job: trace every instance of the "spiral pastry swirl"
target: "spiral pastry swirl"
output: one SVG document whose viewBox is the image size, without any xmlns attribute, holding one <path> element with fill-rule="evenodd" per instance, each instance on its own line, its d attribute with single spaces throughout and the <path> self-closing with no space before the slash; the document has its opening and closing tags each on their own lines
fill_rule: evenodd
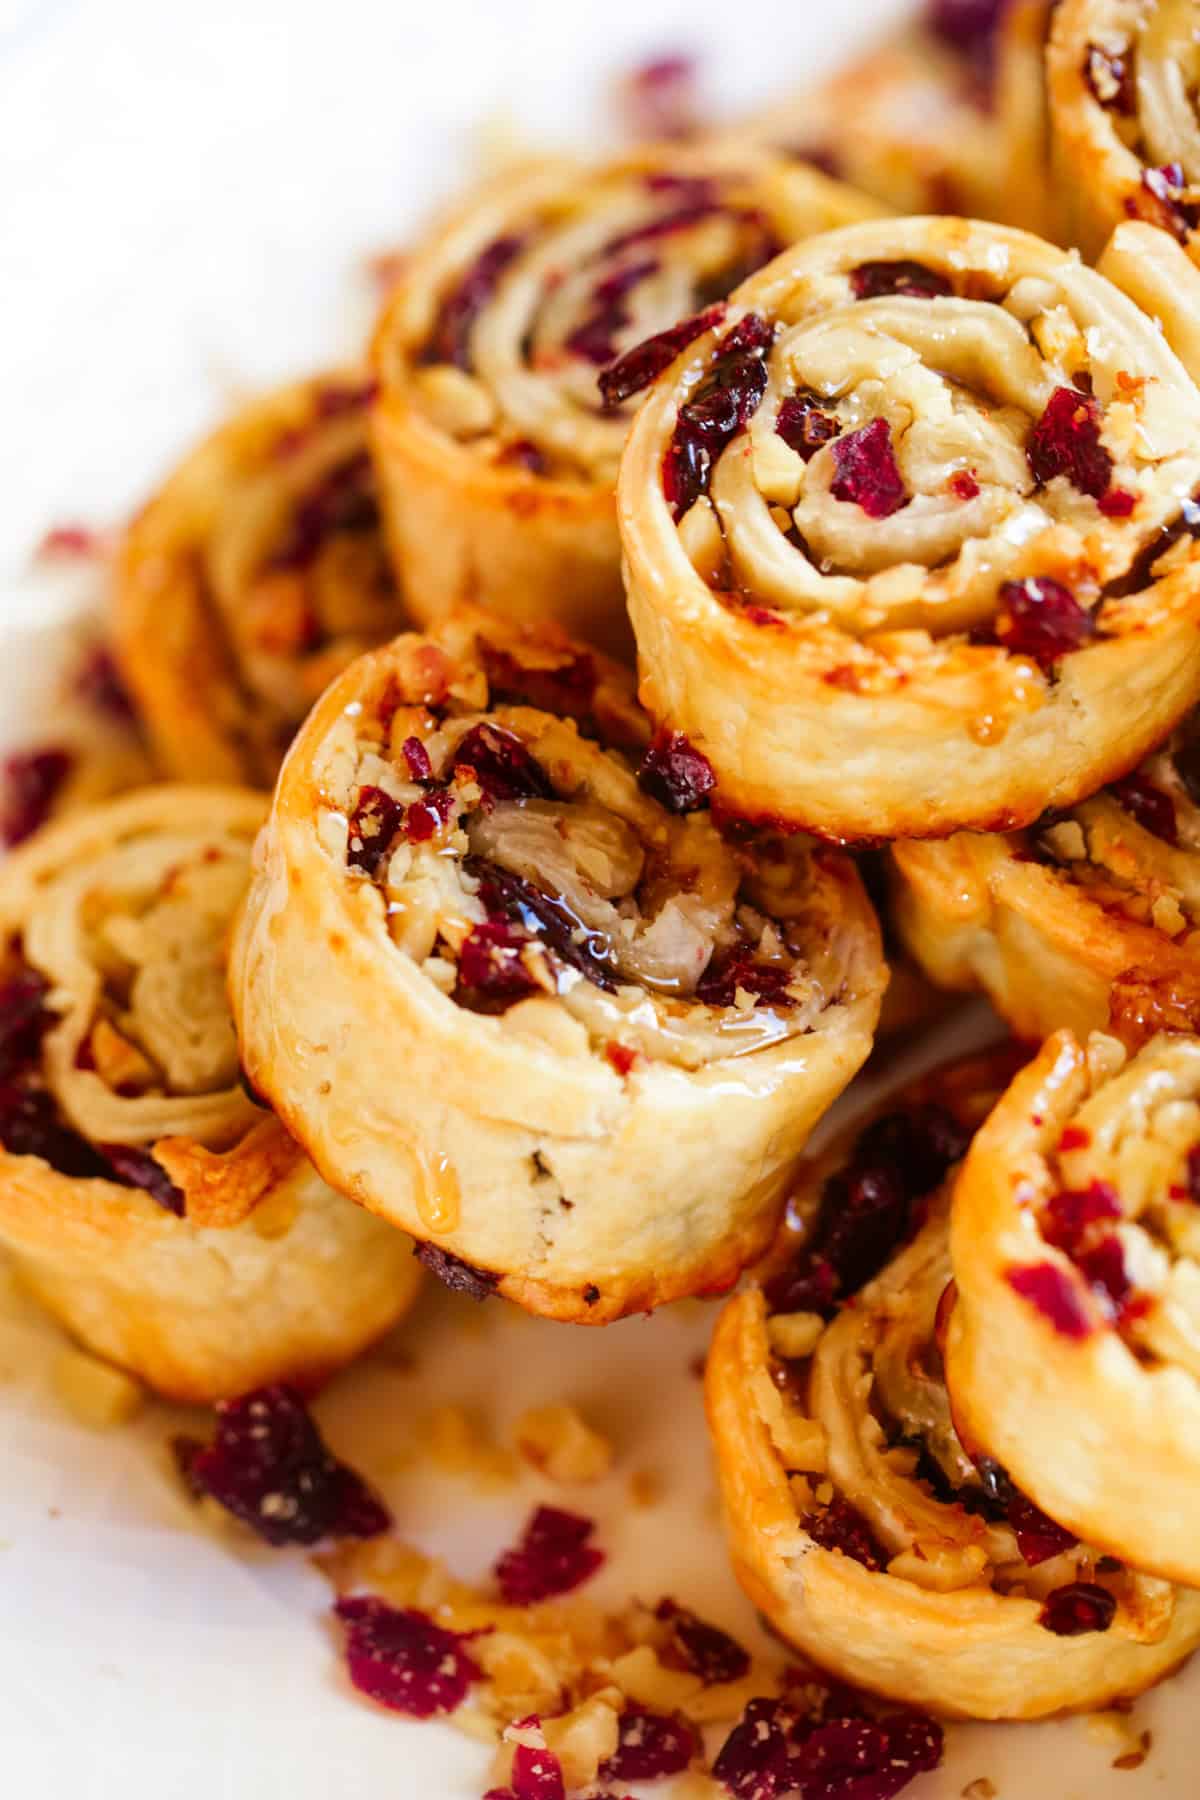
<svg viewBox="0 0 1200 1800">
<path fill-rule="evenodd" d="M 694 341 L 648 393 L 622 461 L 618 503 L 645 705 L 695 744 L 715 768 L 718 805 L 741 816 L 846 840 L 944 835 L 959 827 L 1013 829 L 1125 772 L 1175 724 L 1200 689 L 1200 579 L 1191 538 L 1178 528 L 1200 479 L 1200 393 L 1156 328 L 1115 286 L 1047 243 L 1003 227 L 935 218 L 851 225 L 788 252 L 738 290 L 718 326 Z"/>
<path fill-rule="evenodd" d="M 1093 1707 L 1139 1691 L 1168 1672 L 1200 1642 L 1200 1597 L 1113 1562 L 1044 1513 L 995 1461 L 967 1451 L 957 1429 L 938 1348 L 950 1281 L 948 1177 L 1014 1063 L 1006 1051 L 942 1070 L 910 1089 L 807 1168 L 789 1204 L 787 1225 L 754 1285 L 725 1307 L 706 1365 L 706 1393 L 736 1573 L 752 1600 L 783 1636 L 844 1680 L 952 1716 L 1012 1720 Z M 1003 1337 L 988 1336 L 995 1379 L 1004 1380 Z"/>
<path fill-rule="evenodd" d="M 715 303 L 786 243 L 878 210 L 870 201 L 818 175 L 744 145 L 733 150 L 677 148 L 644 151 L 598 169 L 558 159 L 511 171 L 471 196 L 413 255 L 378 328 L 374 354 L 380 389 L 373 422 L 389 532 L 415 619 L 425 625 L 467 600 L 519 619 L 545 615 L 610 650 L 628 647 L 612 492 L 629 422 L 619 365 L 624 351 Z"/>
<path fill-rule="evenodd" d="M 945 1365 L 961 1429 L 991 1452 L 1055 1519 L 1121 1561 L 1196 1587 L 1200 1580 L 1195 1524 L 1200 1478 L 1200 1241 L 1196 1223 L 1200 1178 L 1200 1040 L 1182 1034 L 1158 1036 L 1132 1057 L 1113 1039 L 1096 1033 L 1084 1045 L 1064 1031 L 1049 1039 L 1034 1062 L 1017 1077 L 975 1139 L 955 1191 L 951 1247 L 958 1297 L 949 1326 Z"/>
<path fill-rule="evenodd" d="M 399 597 L 383 548 L 375 479 L 367 447 L 366 416 L 370 390 L 362 374 L 323 377 L 282 389 L 247 405 L 184 460 L 126 533 L 118 564 L 114 605 L 121 661 L 162 771 L 179 780 L 271 785 L 293 732 L 328 681 L 354 657 L 397 630 L 402 622 Z"/>
<path fill-rule="evenodd" d="M 477 1292 L 499 1290 L 533 1311 L 594 1322 L 732 1281 L 773 1229 L 785 1181 L 810 1129 L 867 1056 L 885 979 L 875 919 L 849 859 L 788 839 L 740 849 L 722 841 L 707 810 L 708 766 L 670 735 L 651 741 L 625 672 L 549 627 L 521 630 L 475 610 L 448 620 L 436 638 L 403 637 L 351 667 L 318 704 L 285 765 L 232 959 L 232 991 L 246 1067 L 333 1184 L 425 1240 L 433 1266 Z"/>
<path fill-rule="evenodd" d="M 47 828 L 9 859 L 0 875 L 0 914 L 6 963 L 0 990 L 0 1237 L 35 1293 L 79 1338 L 168 1394 L 191 1400 L 214 1400 L 278 1379 L 314 1380 L 334 1370 L 394 1323 L 412 1298 L 418 1275 L 410 1243 L 328 1189 L 279 1124 L 243 1087 L 225 987 L 225 942 L 246 887 L 253 840 L 267 810 L 263 796 L 234 789 L 198 786 L 149 788 L 69 816 Z"/>
</svg>

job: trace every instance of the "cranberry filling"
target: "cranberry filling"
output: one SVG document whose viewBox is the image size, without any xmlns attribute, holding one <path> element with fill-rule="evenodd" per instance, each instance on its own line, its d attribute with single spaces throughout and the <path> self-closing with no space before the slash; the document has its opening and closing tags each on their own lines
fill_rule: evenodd
<svg viewBox="0 0 1200 1800">
<path fill-rule="evenodd" d="M 1175 846 L 1178 841 L 1175 805 L 1170 796 L 1143 776 L 1136 773 L 1112 783 L 1108 791 L 1121 807 L 1143 828 L 1169 845 Z"/>
<path fill-rule="evenodd" d="M 929 0 L 927 11 L 930 29 L 962 53 L 977 53 L 990 50 L 1007 0 Z"/>
<path fill-rule="evenodd" d="M 324 476 L 298 503 L 293 514 L 289 531 L 270 559 L 270 568 L 303 570 L 312 565 L 327 540 L 338 532 L 364 532 L 378 527 L 379 517 L 372 465 L 368 453 L 363 451 Z"/>
<path fill-rule="evenodd" d="M 561 1762 L 548 1748 L 517 1744 L 514 1750 L 511 1775 L 513 1800 L 565 1800 L 565 1783 Z"/>
<path fill-rule="evenodd" d="M 1075 1546 L 1079 1541 L 1075 1535 L 1051 1519 L 1023 1494 L 1013 1488 L 1007 1509 L 1008 1520 L 1014 1531 L 1019 1551 L 1026 1564 L 1033 1567 Z"/>
<path fill-rule="evenodd" d="M 546 456 L 537 444 L 530 439 L 524 438 L 511 441 L 499 451 L 496 460 L 500 465 L 520 468 L 531 474 L 541 476 L 547 473 L 549 466 Z"/>
<path fill-rule="evenodd" d="M 1095 637 L 1096 629 L 1092 616 L 1063 585 L 1049 578 L 1030 578 L 1020 582 L 1009 581 L 1001 584 L 995 628 L 996 639 L 1011 653 L 1029 656 L 1044 669 L 1050 669 L 1062 656 L 1079 648 Z"/>
<path fill-rule="evenodd" d="M 1186 1190 L 1184 1196 L 1193 1203 L 1200 1204 L 1200 1145 L 1195 1145 L 1189 1150 L 1186 1162 Z"/>
<path fill-rule="evenodd" d="M 0 802 L 0 838 L 7 847 L 14 847 L 28 838 L 47 821 L 57 798 L 74 765 L 74 757 L 65 750 L 48 748 L 11 754 L 2 765 L 3 798 Z"/>
<path fill-rule="evenodd" d="M 459 949 L 456 1000 L 477 1011 L 498 1012 L 538 991 L 539 985 L 524 958 L 524 950 L 531 939 L 501 915 L 474 926 Z"/>
<path fill-rule="evenodd" d="M 361 1478 L 330 1453 L 297 1391 L 284 1384 L 275 1384 L 218 1405 L 215 1437 L 209 1445 L 197 1449 L 189 1462 L 189 1480 L 196 1490 L 214 1499 L 271 1545 L 311 1545 L 328 1536 L 366 1538 L 379 1535 L 391 1525 L 390 1515 Z"/>
<path fill-rule="evenodd" d="M 936 1768 L 941 1760 L 943 1735 L 940 1727 L 932 1720 L 917 1714 L 901 1715 L 880 1720 L 832 1719 L 816 1727 L 804 1741 L 793 1763 L 793 1778 L 806 1800 L 890 1800 L 921 1772 Z"/>
<path fill-rule="evenodd" d="M 1112 487 L 1100 496 L 1097 503 L 1100 511 L 1105 517 L 1116 518 L 1130 517 L 1137 505 L 1137 495 L 1127 490 Z"/>
<path fill-rule="evenodd" d="M 856 504 L 872 519 L 887 518 L 907 505 L 910 499 L 896 461 L 889 424 L 884 418 L 878 418 L 859 430 L 840 437 L 832 444 L 836 472 L 829 491 L 840 501 Z"/>
<path fill-rule="evenodd" d="M 1086 1339 L 1092 1332 L 1092 1321 L 1079 1286 L 1061 1269 L 1050 1262 L 1010 1268 L 1005 1275 L 1009 1286 L 1040 1313 L 1060 1335 L 1079 1342 Z"/>
<path fill-rule="evenodd" d="M 503 1598 L 508 1604 L 530 1605 L 573 1591 L 596 1573 L 606 1560 L 604 1552 L 588 1542 L 595 1530 L 593 1520 L 543 1505 L 535 1510 L 518 1545 L 502 1553 L 494 1569 Z"/>
<path fill-rule="evenodd" d="M 1109 1234 L 1074 1257 L 1075 1264 L 1103 1306 L 1110 1320 L 1118 1322 L 1135 1306 L 1135 1287 L 1127 1266 L 1121 1240 L 1114 1234 Z"/>
<path fill-rule="evenodd" d="M 60 1120 L 52 1097 L 46 1090 L 6 1085 L 0 1086 L 0 1144 L 9 1154 L 42 1158 L 55 1171 L 68 1177 L 86 1179 L 116 1179 L 113 1168 L 90 1143 Z"/>
<path fill-rule="evenodd" d="M 1134 60 L 1131 48 L 1115 51 L 1090 43 L 1085 54 L 1084 75 L 1088 88 L 1098 103 L 1105 108 L 1130 117 L 1135 112 L 1135 91 Z"/>
<path fill-rule="evenodd" d="M 492 1272 L 478 1269 L 432 1243 L 420 1243 L 414 1247 L 417 1260 L 447 1288 L 479 1302 L 486 1300 L 494 1294 L 500 1277 Z"/>
<path fill-rule="evenodd" d="M 565 347 L 573 354 L 599 367 L 613 362 L 619 354 L 615 336 L 629 323 L 632 316 L 626 303 L 627 297 L 634 288 L 658 270 L 661 263 L 651 257 L 628 265 L 600 281 L 592 291 L 593 310 L 566 338 Z"/>
<path fill-rule="evenodd" d="M 604 406 L 613 408 L 648 387 L 675 359 L 692 342 L 719 323 L 725 312 L 725 304 L 716 304 L 643 341 L 626 352 L 599 375 L 598 382 Z"/>
<path fill-rule="evenodd" d="M 959 470 L 950 477 L 949 488 L 955 497 L 965 502 L 976 498 L 980 492 L 980 485 L 974 474 L 967 470 Z"/>
<path fill-rule="evenodd" d="M 870 1570 L 879 1572 L 886 1566 L 887 1556 L 875 1538 L 867 1521 L 855 1507 L 841 1496 L 835 1496 L 826 1507 L 803 1515 L 799 1524 L 812 1540 L 825 1550 L 838 1551 Z"/>
<path fill-rule="evenodd" d="M 1155 222 L 1172 233 L 1181 242 L 1186 243 L 1200 216 L 1200 207 L 1183 197 L 1188 186 L 1182 166 L 1175 162 L 1142 170 L 1141 185 L 1150 202 Z M 1137 211 L 1136 203 L 1130 201 L 1126 210 Z"/>
<path fill-rule="evenodd" d="M 166 1171 L 149 1152 L 133 1146 L 110 1143 L 97 1146 L 100 1153 L 108 1162 L 116 1179 L 125 1185 L 139 1188 L 147 1192 L 159 1206 L 178 1217 L 185 1215 L 185 1195 L 172 1181 Z"/>
<path fill-rule="evenodd" d="M 504 728 L 488 723 L 482 723 L 471 728 L 460 741 L 453 755 L 453 767 L 456 774 L 473 776 L 483 792 L 485 800 L 493 802 L 529 798 L 553 799 L 554 788 L 544 770 L 517 736 Z"/>
<path fill-rule="evenodd" d="M 1113 460 L 1100 438 L 1101 414 L 1099 405 L 1091 395 L 1074 388 L 1059 386 L 1052 394 L 1028 441 L 1026 454 L 1031 472 L 1039 485 L 1063 475 L 1081 492 L 1098 500 L 1110 488 Z"/>
<path fill-rule="evenodd" d="M 650 1781 L 679 1773 L 686 1768 L 701 1748 L 698 1735 L 686 1720 L 631 1707 L 621 1713 L 618 1724 L 619 1737 L 617 1749 L 600 1767 L 600 1775 L 606 1779 L 635 1782 Z"/>
<path fill-rule="evenodd" d="M 1098 1222 L 1118 1219 L 1123 1215 L 1119 1197 L 1114 1187 L 1107 1182 L 1093 1181 L 1086 1189 L 1060 1191 L 1048 1201 L 1041 1217 L 1041 1230 L 1045 1240 L 1070 1254 L 1074 1251 L 1087 1228 Z M 1059 1147 L 1067 1148 L 1065 1131 Z"/>
<path fill-rule="evenodd" d="M 410 779 L 416 782 L 426 782 L 431 780 L 433 774 L 431 761 L 426 747 L 417 736 L 409 736 L 403 741 L 402 750 Z"/>
<path fill-rule="evenodd" d="M 671 1626 L 670 1647 L 677 1659 L 690 1671 L 700 1676 L 706 1685 L 725 1683 L 739 1679 L 749 1671 L 751 1660 L 749 1653 L 729 1635 L 667 1597 L 658 1602 L 655 1617 Z"/>
<path fill-rule="evenodd" d="M 782 1700 L 761 1698 L 749 1702 L 738 1724 L 734 1727 L 713 1764 L 713 1776 L 735 1800 L 776 1800 L 794 1787 L 791 1767 L 793 1751 L 792 1735 L 798 1723 L 797 1713 Z"/>
<path fill-rule="evenodd" d="M 789 966 L 759 961 L 744 950 L 734 950 L 715 955 L 697 986 L 696 997 L 702 1004 L 723 1008 L 735 1006 L 738 990 L 746 992 L 773 1006 L 787 1006 L 793 1003 L 787 989 L 793 973 Z"/>
<path fill-rule="evenodd" d="M 692 399 L 679 409 L 676 425 L 662 465 L 664 493 L 678 522 L 707 488 L 715 462 L 734 436 L 752 418 L 768 385 L 765 354 L 773 339 L 773 328 L 760 315 L 747 313 L 716 346 L 712 369 L 695 390 Z"/>
<path fill-rule="evenodd" d="M 687 54 L 671 54 L 654 59 L 634 70 L 627 82 L 626 102 L 634 135 L 646 142 L 680 140 L 696 134 L 701 125 L 696 58 Z"/>
<path fill-rule="evenodd" d="M 869 261 L 854 269 L 849 276 L 854 297 L 859 300 L 892 295 L 926 298 L 947 296 L 954 292 L 951 283 L 945 276 L 915 261 Z"/>
<path fill-rule="evenodd" d="M 480 881 L 479 896 L 489 914 L 489 927 L 501 920 L 524 936 L 509 936 L 508 945 L 538 939 L 562 961 L 604 991 L 613 991 L 618 983 L 618 971 L 612 947 L 604 935 L 585 926 L 564 900 L 550 895 L 515 874 L 477 858 L 467 858 L 463 867 Z"/>
<path fill-rule="evenodd" d="M 43 976 L 31 967 L 24 966 L 0 986 L 0 1081 L 8 1081 L 19 1071 L 36 1060 L 44 1036 L 55 1022 L 55 1015 L 44 1005 L 50 986 Z"/>
<path fill-rule="evenodd" d="M 593 657 L 586 652 L 575 654 L 555 668 L 539 668 L 523 665 L 512 655 L 480 638 L 478 648 L 488 682 L 493 705 L 527 706 L 562 717 L 586 720 L 590 716 L 597 684 L 597 672 Z"/>
<path fill-rule="evenodd" d="M 639 786 L 670 813 L 684 815 L 706 807 L 716 784 L 716 776 L 709 761 L 682 733 L 660 730 L 655 736 L 638 769 Z"/>
<path fill-rule="evenodd" d="M 489 303 L 505 272 L 524 247 L 524 239 L 511 234 L 495 240 L 484 249 L 441 303 L 435 323 L 422 355 L 422 361 L 449 363 L 467 371 L 472 367 L 470 340 L 476 319 Z"/>
<path fill-rule="evenodd" d="M 776 416 L 776 432 L 806 463 L 826 444 L 839 436 L 841 427 L 836 417 L 822 410 L 817 395 L 805 392 L 789 396 L 781 403 Z"/>
<path fill-rule="evenodd" d="M 390 851 L 403 819 L 404 809 L 401 803 L 381 788 L 369 785 L 361 788 L 349 825 L 348 836 L 347 863 L 370 877 L 375 876 Z"/>
<path fill-rule="evenodd" d="M 89 653 L 75 673 L 73 684 L 77 696 L 98 713 L 122 725 L 130 725 L 135 719 L 135 709 L 112 652 L 104 646 L 98 646 Z"/>
<path fill-rule="evenodd" d="M 1040 1625 L 1056 1635 L 1073 1636 L 1109 1630 L 1116 1612 L 1116 1600 L 1110 1592 L 1098 1584 L 1080 1581 L 1066 1585 L 1051 1592 L 1044 1603 L 1039 1619 Z"/>
<path fill-rule="evenodd" d="M 404 820 L 404 835 L 410 842 L 419 843 L 429 841 L 448 821 L 454 812 L 456 803 L 452 794 L 447 789 L 434 789 L 410 806 Z"/>
<path fill-rule="evenodd" d="M 463 1646 L 473 1634 L 456 1633 L 436 1624 L 426 1613 L 413 1609 L 396 1609 L 375 1596 L 358 1595 L 341 1597 L 334 1605 L 335 1615 L 344 1626 L 347 1669 L 354 1687 L 387 1708 L 422 1720 L 453 1712 L 462 1704 L 472 1684 L 482 1678 L 481 1670 Z"/>
</svg>

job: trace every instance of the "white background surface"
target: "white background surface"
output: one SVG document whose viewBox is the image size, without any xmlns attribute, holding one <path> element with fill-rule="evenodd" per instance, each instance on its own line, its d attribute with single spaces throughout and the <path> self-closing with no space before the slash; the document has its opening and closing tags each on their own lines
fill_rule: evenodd
<svg viewBox="0 0 1200 1800">
<path fill-rule="evenodd" d="M 535 138 L 575 139 L 602 123 L 605 82 L 644 55 L 684 46 L 703 54 L 714 97 L 738 106 L 816 71 L 874 23 L 904 11 L 891 0 L 728 5 L 608 0 L 601 6 L 512 0 L 386 5 L 374 0 L 0 0 L 0 270 L 4 480 L 0 527 L 0 717 L 6 737 L 48 724 L 41 683 L 51 626 L 78 586 L 29 574 L 29 549 L 59 519 L 116 520 L 237 392 L 351 351 L 370 314 L 363 256 L 393 241 L 470 171 L 479 130 L 499 117 Z M 93 1438 L 57 1412 L 47 1381 L 58 1340 L 30 1309 L 8 1296 L 0 1306 L 0 1795 L 29 1800 L 360 1800 L 469 1800 L 483 1791 L 486 1753 L 447 1729 L 407 1725 L 356 1700 L 344 1683 L 322 1616 L 329 1596 L 302 1562 L 201 1534 L 169 1471 L 163 1445 L 178 1421 L 152 1408 L 128 1431 Z M 620 1452 L 617 1474 L 579 1503 L 600 1518 L 610 1598 L 670 1592 L 749 1638 L 755 1627 L 724 1566 L 691 1355 L 703 1347 L 713 1314 L 697 1305 L 595 1334 L 433 1295 L 399 1334 L 416 1365 L 406 1373 L 378 1359 L 335 1385 L 319 1408 L 336 1446 L 384 1484 L 405 1534 L 470 1576 L 485 1571 L 537 1499 L 556 1497 L 532 1476 L 504 1500 L 478 1503 L 463 1484 L 388 1474 L 420 1414 L 437 1401 L 476 1401 L 494 1414 L 497 1432 L 537 1399 L 573 1398 L 611 1430 Z M 912 1800 L 953 1800 L 973 1777 L 989 1775 L 1003 1800 L 1178 1800 L 1197 1791 L 1187 1696 L 1200 1697 L 1195 1671 L 1137 1707 L 1157 1744 L 1140 1774 L 1111 1774 L 1111 1755 L 1077 1720 L 1034 1729 L 952 1731 L 946 1770 L 910 1789 Z M 623 1500 L 635 1467 L 667 1477 L 669 1504 L 637 1514 Z"/>
</svg>

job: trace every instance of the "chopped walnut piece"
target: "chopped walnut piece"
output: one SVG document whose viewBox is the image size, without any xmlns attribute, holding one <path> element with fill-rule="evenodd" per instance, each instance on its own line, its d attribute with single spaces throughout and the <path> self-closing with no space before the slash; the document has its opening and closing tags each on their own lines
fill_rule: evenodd
<svg viewBox="0 0 1200 1800">
<path fill-rule="evenodd" d="M 419 1423 L 418 1433 L 422 1446 L 435 1466 L 444 1473 L 469 1479 L 480 1491 L 486 1492 L 510 1486 L 516 1478 L 518 1464 L 511 1452 L 491 1441 L 481 1420 L 462 1406 L 444 1405 L 428 1413 Z"/>
<path fill-rule="evenodd" d="M 609 1472 L 613 1459 L 613 1447 L 610 1441 L 590 1426 L 574 1406 L 564 1403 L 553 1403 L 527 1410 L 518 1421 L 516 1431 L 517 1448 L 525 1459 L 555 1482 L 587 1484 L 601 1479 Z"/>
</svg>

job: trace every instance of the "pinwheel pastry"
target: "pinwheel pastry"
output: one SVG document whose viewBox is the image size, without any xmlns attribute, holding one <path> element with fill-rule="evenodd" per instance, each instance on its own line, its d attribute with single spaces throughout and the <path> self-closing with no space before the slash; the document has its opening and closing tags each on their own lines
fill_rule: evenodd
<svg viewBox="0 0 1200 1800">
<path fill-rule="evenodd" d="M 225 938 L 248 877 L 251 845 L 265 813 L 265 798 L 233 788 L 151 787 L 53 823 L 9 859 L 0 873 L 0 911 L 6 965 L 0 985 L 0 1239 L 35 1295 L 83 1342 L 171 1396 L 198 1402 L 228 1396 L 280 1378 L 311 1383 L 340 1366 L 392 1325 L 410 1303 L 420 1272 L 409 1241 L 329 1189 L 272 1116 L 243 1089 L 225 987 Z"/>
<path fill-rule="evenodd" d="M 948 1330 L 945 1365 L 961 1429 L 1003 1463 L 1014 1479 L 1061 1523 L 1121 1561 L 1200 1587 L 1200 1550 L 1196 1529 L 1200 1471 L 1200 1039 L 1163 1033 L 1131 1057 L 1115 1039 L 1094 1033 L 1084 1048 L 1070 1032 L 1060 1032 L 1013 1083 L 976 1139 L 957 1184 L 950 1244 L 958 1293 Z"/>
<path fill-rule="evenodd" d="M 348 661 L 401 628 L 402 614 L 381 536 L 374 474 L 366 444 L 366 412 L 370 391 L 361 374 L 316 379 L 280 390 L 247 405 L 184 461 L 130 527 L 119 556 L 115 589 L 115 618 L 122 663 L 163 771 L 177 779 L 271 785 L 291 736 L 324 686 Z"/>
<path fill-rule="evenodd" d="M 1106 1028 L 1135 1048 L 1160 1029 L 1195 1031 L 1200 1025 L 1200 716 L 1195 711 L 1136 771 L 1071 809 L 1046 815 L 1032 830 L 1008 836 L 961 833 L 941 843 L 897 843 L 892 852 L 897 875 L 892 911 L 902 938 L 923 967 L 943 987 L 982 987 L 1017 1033 L 1036 1042 L 1062 1027 L 1081 1035 Z"/>
<path fill-rule="evenodd" d="M 1200 477 L 1200 393 L 1149 317 L 1079 259 L 1011 228 L 928 217 L 848 226 L 789 251 L 739 289 L 717 323 L 693 321 L 697 334 L 641 405 L 622 463 L 618 504 L 646 707 L 709 759 L 718 782 L 714 805 L 750 820 L 851 841 L 1019 827 L 1131 770 L 1200 695 L 1200 569 L 1186 521 Z"/>
<path fill-rule="evenodd" d="M 425 1259 L 451 1282 L 481 1296 L 497 1289 L 535 1313 L 594 1322 L 730 1283 L 771 1235 L 789 1172 L 811 1128 L 867 1056 L 884 979 L 876 921 L 849 858 L 795 840 L 726 845 L 705 809 L 712 771 L 669 734 L 648 744 L 629 676 L 546 626 L 519 628 L 476 610 L 447 621 L 437 639 L 406 636 L 359 661 L 319 701 L 285 763 L 230 964 L 245 1069 L 335 1186 L 426 1241 Z"/>
<path fill-rule="evenodd" d="M 706 1393 L 736 1574 L 755 1605 L 784 1637 L 844 1680 L 950 1716 L 1018 1719 L 1098 1706 L 1138 1692 L 1170 1670 L 1200 1642 L 1200 1598 L 1117 1562 L 1043 1513 L 997 1462 L 968 1450 L 952 1415 L 938 1346 L 950 1282 L 948 1223 L 950 1173 L 1015 1064 L 1011 1053 L 1001 1050 L 928 1076 L 809 1165 L 789 1205 L 787 1224 L 755 1284 L 726 1304 L 706 1362 Z M 1007 1380 L 1005 1331 L 987 1330 L 992 1380 Z"/>
<path fill-rule="evenodd" d="M 542 614 L 609 649 L 625 649 L 628 641 L 612 493 L 631 410 L 624 404 L 639 370 L 664 367 L 684 341 L 670 330 L 683 315 L 706 311 L 785 244 L 880 209 L 814 171 L 794 168 L 759 148 L 672 148 L 643 151 L 598 169 L 559 159 L 525 166 L 473 194 L 411 258 L 378 329 L 374 357 L 381 390 L 372 418 L 387 526 L 411 610 L 420 625 L 469 600 L 522 620 Z M 631 367 L 623 353 L 669 328 Z"/>
<path fill-rule="evenodd" d="M 1128 216 L 1144 219 L 1174 236 L 1194 260 L 1200 260 L 1200 240 L 1194 233 L 1200 218 L 1200 140 L 1195 97 L 1200 65 L 1193 0 L 1061 0 L 1054 15 L 1047 60 L 1056 181 L 1070 210 L 1074 238 L 1089 256 L 1098 254 L 1111 230 Z"/>
</svg>

